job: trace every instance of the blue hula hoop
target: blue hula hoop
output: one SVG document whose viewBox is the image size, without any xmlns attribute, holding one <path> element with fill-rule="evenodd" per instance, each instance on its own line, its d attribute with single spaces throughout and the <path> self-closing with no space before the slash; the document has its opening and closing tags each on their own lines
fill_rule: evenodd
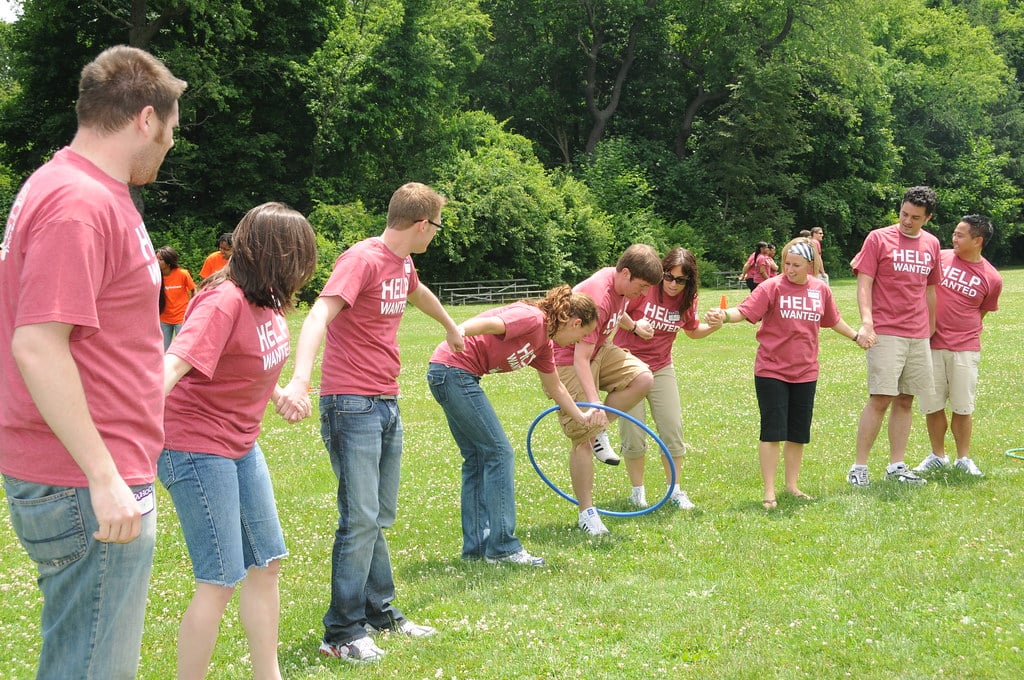
<svg viewBox="0 0 1024 680">
<path fill-rule="evenodd" d="M 665 444 L 656 433 L 645 424 L 627 413 L 602 404 L 583 402 L 576 402 L 580 408 L 598 408 L 614 414 L 629 421 L 642 429 L 657 443 L 668 462 L 671 473 L 665 496 L 656 503 L 648 507 L 634 511 L 624 512 L 596 508 L 598 513 L 605 516 L 624 517 L 631 517 L 645 515 L 658 509 L 669 500 L 677 480 L 677 473 L 673 459 Z M 527 453 L 532 466 L 543 481 L 560 496 L 573 504 L 578 505 L 579 501 L 563 491 L 546 476 L 538 465 L 532 450 L 532 435 L 539 422 L 549 414 L 560 409 L 559 405 L 555 405 L 546 409 L 537 416 L 529 427 L 526 440 Z"/>
</svg>

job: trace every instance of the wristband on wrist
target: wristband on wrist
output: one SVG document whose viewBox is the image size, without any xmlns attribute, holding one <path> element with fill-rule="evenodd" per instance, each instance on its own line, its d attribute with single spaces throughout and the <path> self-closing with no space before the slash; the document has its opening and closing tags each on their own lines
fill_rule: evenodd
<svg viewBox="0 0 1024 680">
<path fill-rule="evenodd" d="M 854 342 L 858 342 L 859 338 L 859 332 L 857 332 L 852 339 L 853 339 Z"/>
</svg>

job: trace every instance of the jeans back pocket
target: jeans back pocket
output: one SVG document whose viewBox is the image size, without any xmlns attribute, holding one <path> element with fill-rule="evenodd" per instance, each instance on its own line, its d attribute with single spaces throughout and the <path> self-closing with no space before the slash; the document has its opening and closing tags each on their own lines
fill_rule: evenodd
<svg viewBox="0 0 1024 680">
<path fill-rule="evenodd" d="M 11 493 L 16 493 L 19 486 L 35 487 L 39 489 L 41 485 L 18 482 L 12 484 L 8 480 L 7 489 L 11 520 L 19 539 L 29 556 L 39 567 L 41 574 L 44 569 L 60 569 L 84 556 L 88 544 L 77 492 L 75 488 L 66 488 L 48 495 L 32 498 L 18 498 Z"/>
</svg>

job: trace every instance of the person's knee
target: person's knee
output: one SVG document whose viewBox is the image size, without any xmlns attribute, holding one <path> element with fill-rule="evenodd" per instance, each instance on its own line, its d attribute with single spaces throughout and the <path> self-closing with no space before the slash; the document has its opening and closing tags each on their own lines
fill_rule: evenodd
<svg viewBox="0 0 1024 680">
<path fill-rule="evenodd" d="M 644 371 L 636 376 L 628 385 L 628 389 L 646 395 L 653 386 L 654 380 L 653 374 L 649 371 Z"/>
</svg>

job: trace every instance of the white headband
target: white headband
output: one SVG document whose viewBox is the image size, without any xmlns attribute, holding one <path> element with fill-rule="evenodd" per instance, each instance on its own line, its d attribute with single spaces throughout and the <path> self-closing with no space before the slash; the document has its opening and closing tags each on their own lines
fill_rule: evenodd
<svg viewBox="0 0 1024 680">
<path fill-rule="evenodd" d="M 814 257 L 814 252 L 811 245 L 805 242 L 799 242 L 790 246 L 789 252 L 799 255 L 809 262 L 813 261 Z"/>
</svg>

